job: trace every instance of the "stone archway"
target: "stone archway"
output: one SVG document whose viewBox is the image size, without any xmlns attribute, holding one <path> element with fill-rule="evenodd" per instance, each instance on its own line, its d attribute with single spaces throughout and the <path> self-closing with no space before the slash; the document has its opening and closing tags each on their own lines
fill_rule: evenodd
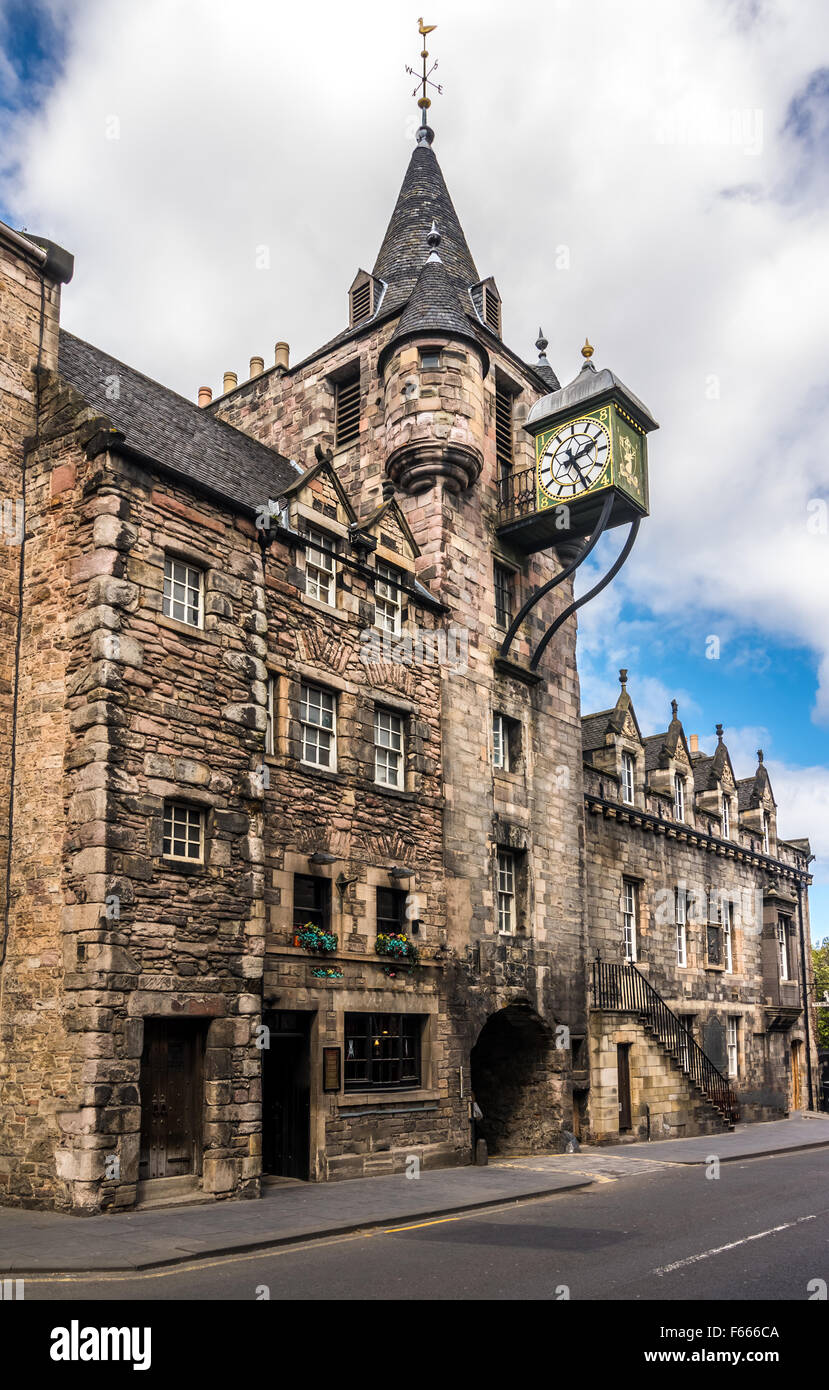
<svg viewBox="0 0 829 1390">
<path fill-rule="evenodd" d="M 560 1055 L 556 1055 L 551 1029 L 528 1005 L 512 1004 L 492 1015 L 482 1028 L 471 1054 L 471 1084 L 475 1099 L 484 1115 L 477 1125 L 477 1136 L 485 1139 L 490 1154 L 506 1155 L 550 1150 L 557 1148 L 562 1128 Z"/>
</svg>

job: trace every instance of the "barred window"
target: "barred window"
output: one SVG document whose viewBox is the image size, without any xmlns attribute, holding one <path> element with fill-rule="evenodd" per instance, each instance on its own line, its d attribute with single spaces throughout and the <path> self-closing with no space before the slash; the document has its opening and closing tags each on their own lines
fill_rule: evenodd
<svg viewBox="0 0 829 1390">
<path fill-rule="evenodd" d="M 303 683 L 301 687 L 300 713 L 302 748 L 301 759 L 305 764 L 334 769 L 336 762 L 336 701 L 334 695 L 320 687 Z"/>
<path fill-rule="evenodd" d="M 203 861 L 203 849 L 204 811 L 184 802 L 166 801 L 164 805 L 163 846 L 163 857 L 199 863 Z"/>
<path fill-rule="evenodd" d="M 421 1016 L 401 1014 L 345 1014 L 345 1090 L 415 1088 L 421 1085 L 421 1040 L 423 1021 Z"/>
<path fill-rule="evenodd" d="M 515 855 L 510 851 L 499 849 L 497 859 L 497 893 L 498 927 L 500 932 L 512 934 L 516 929 Z"/>
<path fill-rule="evenodd" d="M 401 572 L 392 566 L 381 560 L 377 560 L 376 565 L 377 578 L 375 582 L 375 624 L 380 630 L 393 635 L 399 635 L 401 631 L 402 613 L 402 592 L 398 586 L 402 578 Z"/>
<path fill-rule="evenodd" d="M 308 528 L 308 539 L 314 544 L 306 550 L 306 583 L 305 590 L 308 595 L 331 606 L 335 604 L 336 563 L 332 555 L 325 553 L 336 549 L 336 542 L 332 537 L 316 529 Z"/>
<path fill-rule="evenodd" d="M 165 568 L 162 607 L 162 612 L 166 616 L 195 627 L 202 627 L 202 607 L 203 573 L 199 568 L 175 559 L 168 555 L 165 559 Z"/>
<path fill-rule="evenodd" d="M 494 568 L 495 615 L 497 625 L 504 628 L 509 626 L 513 617 L 513 587 L 514 581 L 512 571 L 496 562 Z"/>
</svg>

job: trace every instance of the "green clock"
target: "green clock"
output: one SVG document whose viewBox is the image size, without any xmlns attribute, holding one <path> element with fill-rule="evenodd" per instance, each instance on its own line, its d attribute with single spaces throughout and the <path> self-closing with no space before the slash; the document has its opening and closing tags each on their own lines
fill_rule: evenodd
<svg viewBox="0 0 829 1390">
<path fill-rule="evenodd" d="M 596 410 L 578 415 L 536 435 L 536 504 L 539 510 L 564 503 L 569 503 L 612 486 L 618 488 L 639 505 L 642 513 L 647 514 L 646 447 L 644 433 L 620 407 L 611 403 Z"/>
</svg>

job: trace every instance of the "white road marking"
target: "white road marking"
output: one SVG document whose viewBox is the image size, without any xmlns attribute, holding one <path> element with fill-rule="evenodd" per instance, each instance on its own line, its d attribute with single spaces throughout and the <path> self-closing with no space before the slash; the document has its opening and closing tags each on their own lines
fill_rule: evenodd
<svg viewBox="0 0 829 1390">
<path fill-rule="evenodd" d="M 801 1217 L 793 1221 L 779 1225 L 741 1239 L 686 1258 L 656 1269 L 652 1272 L 659 1276 L 704 1260 L 719 1254 L 739 1247 L 750 1242 L 755 1241 L 794 1227 L 804 1222 L 813 1220 L 826 1213 L 822 1212 Z"/>
</svg>

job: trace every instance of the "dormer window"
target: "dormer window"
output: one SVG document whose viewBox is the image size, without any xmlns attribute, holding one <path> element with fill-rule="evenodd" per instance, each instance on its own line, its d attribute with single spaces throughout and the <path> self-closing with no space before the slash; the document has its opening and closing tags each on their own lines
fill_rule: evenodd
<svg viewBox="0 0 829 1390">
<path fill-rule="evenodd" d="M 676 774 L 674 778 L 674 817 L 676 821 L 681 822 L 685 821 L 685 780 L 680 774 Z"/>
<path fill-rule="evenodd" d="M 500 336 L 501 330 L 501 304 L 499 298 L 489 286 L 484 286 L 483 297 L 483 319 L 492 332 Z"/>
<path fill-rule="evenodd" d="M 633 756 L 627 752 L 622 752 L 622 799 L 625 804 L 634 805 L 634 774 L 635 764 Z"/>
<path fill-rule="evenodd" d="M 378 302 L 377 283 L 373 277 L 364 272 L 360 272 L 353 283 L 349 292 L 349 322 L 352 327 L 371 318 L 375 311 Z"/>
</svg>

